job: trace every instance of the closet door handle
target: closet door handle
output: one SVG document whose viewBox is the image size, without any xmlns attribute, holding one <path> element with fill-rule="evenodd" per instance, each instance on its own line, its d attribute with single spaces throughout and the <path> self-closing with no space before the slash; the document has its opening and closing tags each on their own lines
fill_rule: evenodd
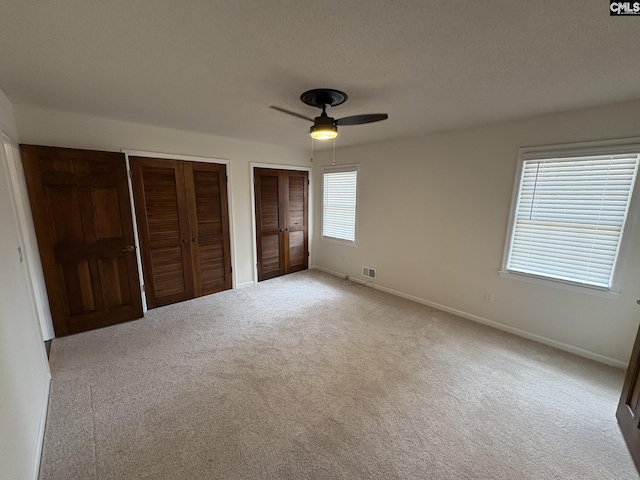
<svg viewBox="0 0 640 480">
<path fill-rule="evenodd" d="M 129 245 L 122 249 L 122 252 L 133 252 L 135 248 L 133 245 Z"/>
<path fill-rule="evenodd" d="M 285 231 L 281 228 L 280 227 L 279 232 L 282 232 Z"/>
</svg>

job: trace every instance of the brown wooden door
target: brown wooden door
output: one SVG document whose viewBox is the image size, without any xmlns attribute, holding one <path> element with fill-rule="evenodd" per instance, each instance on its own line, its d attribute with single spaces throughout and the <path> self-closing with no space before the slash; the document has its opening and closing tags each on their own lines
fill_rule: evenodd
<svg viewBox="0 0 640 480">
<path fill-rule="evenodd" d="M 257 248 L 258 282 L 285 274 L 284 247 L 284 174 L 282 170 L 256 168 L 254 173 L 255 177 L 255 201 Z"/>
<path fill-rule="evenodd" d="M 143 317 L 140 287 L 135 255 L 133 227 L 128 192 L 124 154 L 26 145 L 20 147 L 37 238 L 56 336 L 64 336 Z"/>
<path fill-rule="evenodd" d="M 192 258 L 195 292 L 195 296 L 205 295 L 232 288 L 230 250 L 230 240 L 228 210 L 226 166 L 221 164 L 214 164 L 190 162 L 184 162 L 190 230 L 192 246 Z"/>
<path fill-rule="evenodd" d="M 254 168 L 255 186 L 256 240 L 257 248 L 258 282 L 274 277 L 308 268 L 308 172 L 276 169 Z"/>
<path fill-rule="evenodd" d="M 183 162 L 171 160 L 136 157 L 130 157 L 136 215 L 141 251 L 146 298 L 149 309 L 189 299 L 194 297 L 194 289 L 191 256 L 191 247 L 185 190 Z"/>
<path fill-rule="evenodd" d="M 231 288 L 230 240 L 226 180 L 226 167 L 222 165 L 138 157 L 130 157 L 134 190 L 134 197 L 141 249 L 147 304 L 150 309 Z"/>
<path fill-rule="evenodd" d="M 285 171 L 285 200 L 284 207 L 285 213 L 284 220 L 285 230 L 284 235 L 285 269 L 286 273 L 290 273 L 303 270 L 308 268 L 308 171 Z"/>
<path fill-rule="evenodd" d="M 622 393 L 616 415 L 621 430 L 637 469 L 640 473 L 640 362 L 640 330 L 639 328 L 626 376 Z"/>
</svg>

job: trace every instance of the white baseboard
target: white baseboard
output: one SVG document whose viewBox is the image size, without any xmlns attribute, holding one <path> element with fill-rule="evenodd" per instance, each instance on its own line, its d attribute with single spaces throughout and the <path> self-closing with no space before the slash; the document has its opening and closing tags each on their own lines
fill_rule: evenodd
<svg viewBox="0 0 640 480">
<path fill-rule="evenodd" d="M 34 472 L 33 479 L 38 480 L 41 460 L 43 450 L 45 429 L 48 411 L 50 391 L 52 376 L 49 374 L 46 384 L 45 389 L 38 435 L 38 443 L 36 449 L 35 463 L 33 471 Z"/>
<path fill-rule="evenodd" d="M 375 284 L 375 289 L 388 293 L 453 314 L 509 333 L 571 353 L 608 365 L 622 369 L 627 369 L 627 364 L 619 360 L 568 344 L 495 321 L 470 313 L 395 290 L 390 288 Z M 346 275 L 317 265 L 310 267 L 338 277 L 343 277 Z M 365 281 L 355 280 L 363 283 Z"/>
<path fill-rule="evenodd" d="M 237 284 L 236 283 L 235 289 L 239 289 L 254 285 L 256 283 L 253 281 L 246 281 L 248 282 L 244 282 Z"/>
</svg>

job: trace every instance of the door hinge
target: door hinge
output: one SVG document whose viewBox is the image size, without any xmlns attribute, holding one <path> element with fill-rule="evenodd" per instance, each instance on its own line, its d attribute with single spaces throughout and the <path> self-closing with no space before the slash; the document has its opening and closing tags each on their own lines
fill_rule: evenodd
<svg viewBox="0 0 640 480">
<path fill-rule="evenodd" d="M 308 178 L 307 183 L 309 185 L 310 185 L 310 181 Z"/>
<path fill-rule="evenodd" d="M 230 269 L 230 273 L 234 272 L 233 271 L 233 267 L 231 265 Z"/>
<path fill-rule="evenodd" d="M 132 174 L 131 170 L 127 170 L 127 174 L 130 179 L 132 178 Z"/>
<path fill-rule="evenodd" d="M 229 183 L 228 182 L 228 177 L 229 176 L 225 175 L 225 182 Z"/>
<path fill-rule="evenodd" d="M 142 285 L 141 286 L 141 290 L 142 292 L 146 292 L 146 289 L 144 284 Z"/>
</svg>

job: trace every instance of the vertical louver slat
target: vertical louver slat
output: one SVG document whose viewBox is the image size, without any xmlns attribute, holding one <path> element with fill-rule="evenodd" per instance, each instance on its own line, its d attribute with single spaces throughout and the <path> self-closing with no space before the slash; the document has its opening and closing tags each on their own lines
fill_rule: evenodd
<svg viewBox="0 0 640 480">
<path fill-rule="evenodd" d="M 507 271 L 549 278 L 606 289 L 610 288 L 637 172 L 640 154 L 620 154 L 544 159 L 524 160 L 507 265 Z"/>
</svg>

